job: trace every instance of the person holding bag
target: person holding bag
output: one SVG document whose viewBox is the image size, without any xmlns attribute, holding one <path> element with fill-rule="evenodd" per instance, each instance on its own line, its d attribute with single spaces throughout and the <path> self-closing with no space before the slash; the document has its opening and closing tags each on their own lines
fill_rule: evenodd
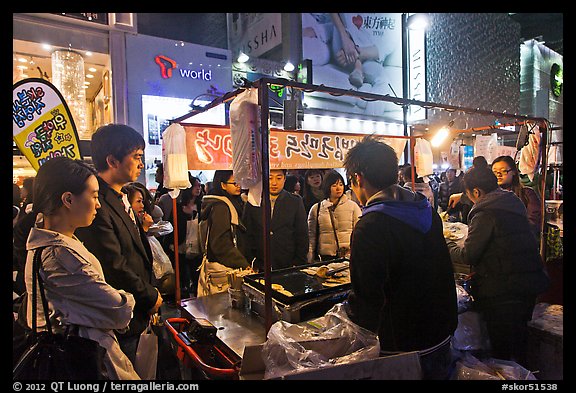
<svg viewBox="0 0 576 393">
<path fill-rule="evenodd" d="M 213 180 L 213 187 L 207 195 L 203 197 L 200 218 L 200 243 L 204 248 L 204 256 L 200 268 L 197 297 L 228 291 L 227 271 L 250 268 L 250 265 L 241 251 L 242 247 L 242 241 L 241 232 L 245 230 L 239 218 L 243 208 L 240 185 L 236 183 L 232 170 L 216 170 Z"/>
<path fill-rule="evenodd" d="M 106 282 L 100 262 L 74 234 L 76 228 L 90 226 L 100 206 L 98 195 L 99 185 L 94 171 L 84 162 L 63 157 L 55 157 L 44 163 L 39 169 L 34 186 L 33 209 L 43 220 L 31 229 L 27 244 L 28 253 L 25 268 L 26 293 L 33 294 L 33 263 L 35 251 L 40 249 L 38 275 L 42 282 L 49 308 L 51 330 L 57 333 L 72 329 L 77 330 L 77 335 L 96 341 L 106 350 L 104 361 L 107 377 L 112 380 L 140 380 L 131 362 L 121 349 L 113 330 L 125 330 L 130 322 L 135 303 L 133 295 L 122 290 L 115 289 Z M 36 310 L 37 329 L 46 330 L 47 323 L 39 293 L 34 303 L 32 294 L 28 296 L 26 319 L 28 327 L 32 328 L 32 310 Z"/>
<path fill-rule="evenodd" d="M 308 257 L 309 263 L 318 258 L 323 261 L 349 256 L 350 250 L 350 240 L 353 229 L 361 214 L 361 210 L 357 203 L 349 199 L 344 193 L 344 178 L 335 170 L 330 170 L 325 174 L 322 185 L 325 199 L 319 202 L 312 207 L 308 216 L 308 227 L 310 243 Z"/>
</svg>

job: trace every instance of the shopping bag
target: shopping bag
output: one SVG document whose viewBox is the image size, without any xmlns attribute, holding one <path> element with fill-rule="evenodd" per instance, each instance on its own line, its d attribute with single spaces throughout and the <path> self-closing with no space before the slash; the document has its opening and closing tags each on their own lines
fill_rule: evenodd
<svg viewBox="0 0 576 393">
<path fill-rule="evenodd" d="M 146 329 L 141 333 L 138 345 L 134 364 L 134 368 L 142 380 L 156 380 L 156 374 L 158 354 L 158 337 L 152 329 L 152 317 Z"/>
<path fill-rule="evenodd" d="M 153 236 L 148 236 L 148 241 L 149 241 L 153 257 L 153 272 L 156 279 L 161 280 L 165 276 L 174 273 L 171 261 L 157 238 Z"/>
</svg>

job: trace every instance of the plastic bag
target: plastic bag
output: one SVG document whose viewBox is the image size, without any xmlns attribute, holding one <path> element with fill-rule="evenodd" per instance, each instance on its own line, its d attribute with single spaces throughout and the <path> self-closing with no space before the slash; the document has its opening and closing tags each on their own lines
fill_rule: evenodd
<svg viewBox="0 0 576 393">
<path fill-rule="evenodd" d="M 164 187 L 171 189 L 183 189 L 191 187 L 188 171 L 188 160 L 186 146 L 186 133 L 184 127 L 177 123 L 173 123 L 163 132 L 162 136 L 163 140 L 162 147 L 162 158 L 164 165 Z"/>
<path fill-rule="evenodd" d="M 456 362 L 455 379 L 460 380 L 536 380 L 535 376 L 529 371 L 515 362 L 491 358 L 481 361 L 469 353 L 464 353 L 463 357 Z"/>
<path fill-rule="evenodd" d="M 485 322 L 480 313 L 473 311 L 466 311 L 458 314 L 458 324 L 451 341 L 452 347 L 457 350 L 466 351 L 485 351 L 490 350 L 491 346 Z"/>
<path fill-rule="evenodd" d="M 232 167 L 235 180 L 241 184 L 242 188 L 249 189 L 253 187 L 261 181 L 261 140 L 259 124 L 258 97 L 258 89 L 254 88 L 249 88 L 235 98 L 230 106 L 230 128 L 232 145 L 233 161 Z"/>
<path fill-rule="evenodd" d="M 268 332 L 267 341 L 263 344 L 262 356 L 266 367 L 264 379 L 281 377 L 293 373 L 362 360 L 376 359 L 379 355 L 380 347 L 379 340 L 377 335 L 353 323 L 347 315 L 342 303 L 335 305 L 322 317 L 298 324 L 292 324 L 281 320 L 274 323 Z"/>
<path fill-rule="evenodd" d="M 141 334 L 139 340 L 134 364 L 134 368 L 142 380 L 156 380 L 156 373 L 158 354 L 158 337 L 152 329 L 152 316 L 146 329 Z"/>
<path fill-rule="evenodd" d="M 149 241 L 153 257 L 153 272 L 156 279 L 160 280 L 166 275 L 174 273 L 174 268 L 173 270 L 172 264 L 168 256 L 165 252 L 157 238 L 153 236 L 148 236 Z"/>
<path fill-rule="evenodd" d="M 433 156 L 431 144 L 428 140 L 421 138 L 417 138 L 415 144 L 414 150 L 415 166 L 418 176 L 421 177 L 428 175 L 433 174 Z"/>
</svg>

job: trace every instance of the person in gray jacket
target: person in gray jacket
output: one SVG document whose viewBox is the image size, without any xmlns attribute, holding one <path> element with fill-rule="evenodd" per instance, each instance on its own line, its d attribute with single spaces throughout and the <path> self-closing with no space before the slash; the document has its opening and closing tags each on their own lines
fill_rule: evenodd
<svg viewBox="0 0 576 393">
<path fill-rule="evenodd" d="M 315 259 L 326 260 L 349 256 L 350 250 L 350 240 L 353 229 L 361 214 L 361 210 L 358 204 L 347 197 L 344 193 L 344 180 L 341 174 L 334 170 L 330 170 L 325 173 L 322 185 L 325 199 L 313 205 L 308 216 L 309 250 L 307 261 L 311 262 Z"/>
<path fill-rule="evenodd" d="M 468 198 L 474 203 L 468 215 L 468 235 L 461 248 L 455 242 L 448 240 L 448 246 L 453 261 L 471 265 L 473 272 L 471 289 L 474 300 L 474 308 L 481 313 L 486 322 L 488 334 L 491 344 L 491 355 L 495 358 L 515 361 L 526 368 L 527 323 L 531 318 L 537 296 L 546 290 L 549 284 L 538 249 L 538 243 L 531 230 L 524 204 L 515 194 L 498 188 L 498 179 L 487 166 L 472 166 L 463 177 L 463 187 Z"/>
<path fill-rule="evenodd" d="M 117 290 L 105 281 L 103 269 L 99 261 L 73 233 L 77 228 L 90 225 L 95 218 L 97 209 L 101 207 L 98 197 L 99 184 L 93 170 L 85 163 L 64 157 L 57 157 L 49 160 L 41 166 L 36 177 L 33 207 L 39 218 L 36 226 L 31 229 L 27 244 L 28 253 L 25 269 L 26 292 L 32 293 L 32 272 L 33 258 L 36 250 L 41 249 L 41 264 L 39 273 L 43 280 L 46 296 L 49 303 L 52 326 L 58 330 L 70 325 L 79 326 L 78 335 L 98 342 L 106 351 L 104 363 L 108 378 L 114 380 L 135 380 L 140 379 L 131 362 L 121 349 L 113 330 L 127 330 L 135 304 L 133 295 L 123 290 Z M 32 317 L 32 296 L 28 296 L 27 321 L 30 328 Z M 37 310 L 38 327 L 45 327 L 44 314 L 40 306 Z M 42 305 L 38 293 L 38 305 Z"/>
</svg>

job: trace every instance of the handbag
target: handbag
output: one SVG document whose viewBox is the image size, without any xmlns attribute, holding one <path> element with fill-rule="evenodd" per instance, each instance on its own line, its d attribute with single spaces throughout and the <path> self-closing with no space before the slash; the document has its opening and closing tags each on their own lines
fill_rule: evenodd
<svg viewBox="0 0 576 393">
<path fill-rule="evenodd" d="M 95 341 L 77 335 L 78 326 L 68 325 L 64 333 L 53 333 L 49 316 L 48 303 L 44 291 L 43 281 L 39 273 L 40 260 L 43 247 L 34 252 L 32 275 L 32 329 L 29 334 L 29 345 L 13 368 L 13 380 L 97 380 L 106 379 L 104 360 L 106 350 Z M 46 331 L 38 332 L 37 325 L 37 293 L 39 289 L 46 323 Z"/>
<path fill-rule="evenodd" d="M 146 329 L 141 334 L 139 340 L 134 364 L 134 368 L 142 380 L 156 380 L 156 375 L 158 356 L 158 337 L 152 329 L 152 316 L 149 321 Z"/>
<path fill-rule="evenodd" d="M 197 297 L 207 296 L 213 294 L 221 293 L 227 291 L 229 287 L 229 283 L 227 275 L 227 272 L 234 270 L 218 262 L 209 261 L 207 256 L 209 233 L 209 228 L 208 226 L 205 242 L 202 261 L 199 268 L 200 272 L 198 282 Z"/>
</svg>

